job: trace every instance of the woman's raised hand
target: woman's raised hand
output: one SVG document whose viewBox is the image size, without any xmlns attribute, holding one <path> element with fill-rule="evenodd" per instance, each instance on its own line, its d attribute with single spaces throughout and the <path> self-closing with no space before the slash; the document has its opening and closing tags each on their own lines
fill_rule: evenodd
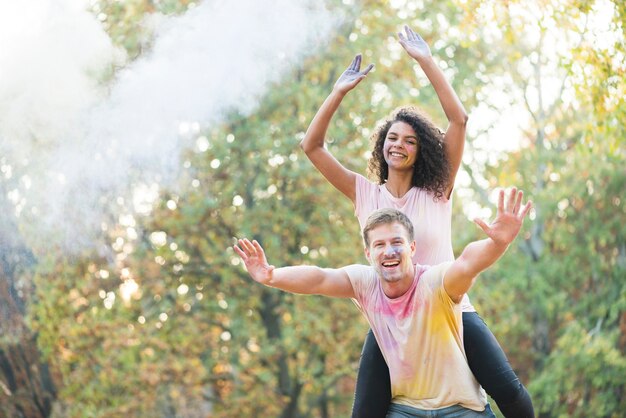
<svg viewBox="0 0 626 418">
<path fill-rule="evenodd" d="M 362 57 L 361 54 L 357 54 L 350 65 L 341 75 L 334 85 L 334 89 L 344 94 L 345 94 L 351 90 L 362 80 L 363 80 L 374 66 L 373 64 L 369 64 L 363 71 L 360 70 Z"/>
<path fill-rule="evenodd" d="M 400 31 L 398 34 L 399 41 L 401 45 L 407 52 L 411 57 L 417 60 L 430 57 L 431 56 L 431 52 L 429 47 L 422 37 L 406 25 L 404 27 L 406 35 L 403 35 Z"/>
</svg>

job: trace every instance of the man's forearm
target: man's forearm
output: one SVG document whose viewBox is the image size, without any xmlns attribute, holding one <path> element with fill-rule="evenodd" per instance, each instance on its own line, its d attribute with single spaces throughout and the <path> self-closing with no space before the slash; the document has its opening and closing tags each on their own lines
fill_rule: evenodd
<svg viewBox="0 0 626 418">
<path fill-rule="evenodd" d="M 481 240 L 473 242 L 467 245 L 458 259 L 458 260 L 463 262 L 464 274 L 468 279 L 468 280 L 475 277 L 480 273 L 495 263 L 506 251 L 508 244 L 497 243 L 490 238 Z"/>
<path fill-rule="evenodd" d="M 306 294 L 317 294 L 319 288 L 322 284 L 324 280 L 323 270 L 316 266 L 289 266 L 273 269 L 271 279 L 264 284 L 267 286 L 277 288 L 291 293 Z"/>
</svg>

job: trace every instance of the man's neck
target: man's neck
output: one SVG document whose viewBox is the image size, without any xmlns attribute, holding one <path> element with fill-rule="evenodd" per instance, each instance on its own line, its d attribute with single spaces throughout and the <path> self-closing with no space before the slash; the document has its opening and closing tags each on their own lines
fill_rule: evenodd
<svg viewBox="0 0 626 418">
<path fill-rule="evenodd" d="M 413 283 L 415 276 L 415 266 L 409 274 L 408 274 L 400 280 L 395 282 L 387 282 L 381 279 L 382 289 L 385 295 L 390 298 L 393 299 L 403 296 L 410 288 Z"/>
</svg>

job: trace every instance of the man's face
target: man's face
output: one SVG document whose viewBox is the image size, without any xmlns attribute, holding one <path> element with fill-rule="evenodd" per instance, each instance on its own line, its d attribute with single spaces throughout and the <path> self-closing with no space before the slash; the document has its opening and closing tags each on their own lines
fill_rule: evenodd
<svg viewBox="0 0 626 418">
<path fill-rule="evenodd" d="M 376 227 L 369 231 L 368 236 L 370 242 L 369 247 L 365 249 L 366 255 L 371 264 L 382 279 L 384 281 L 390 283 L 398 282 L 404 278 L 409 280 L 413 278 L 414 271 L 412 261 L 412 257 L 415 250 L 415 243 L 413 240 L 409 241 L 408 234 L 404 226 L 399 223 L 395 222 L 390 224 L 383 224 Z"/>
</svg>

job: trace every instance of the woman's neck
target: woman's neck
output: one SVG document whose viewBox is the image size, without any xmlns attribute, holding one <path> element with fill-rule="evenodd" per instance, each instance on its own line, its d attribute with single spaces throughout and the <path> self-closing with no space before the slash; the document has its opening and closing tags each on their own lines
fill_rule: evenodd
<svg viewBox="0 0 626 418">
<path fill-rule="evenodd" d="M 411 189 L 412 185 L 412 173 L 408 172 L 401 173 L 397 172 L 389 172 L 388 178 L 385 184 L 388 191 L 395 197 L 399 198 L 403 196 Z"/>
</svg>

